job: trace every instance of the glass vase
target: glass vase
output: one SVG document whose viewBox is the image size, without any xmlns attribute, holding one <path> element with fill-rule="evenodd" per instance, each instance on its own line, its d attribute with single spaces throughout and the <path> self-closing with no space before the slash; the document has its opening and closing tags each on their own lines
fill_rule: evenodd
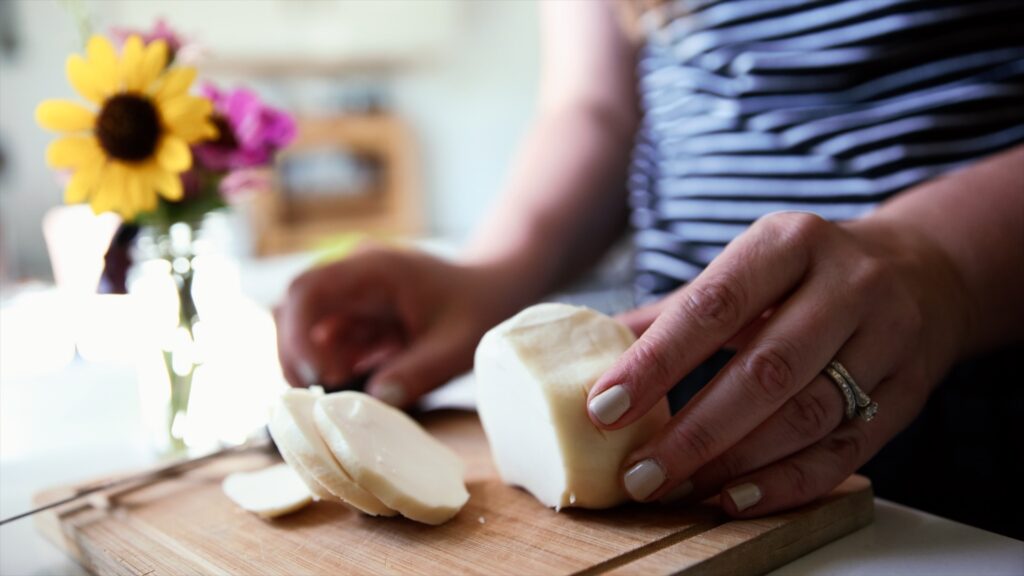
<svg viewBox="0 0 1024 576">
<path fill-rule="evenodd" d="M 173 288 L 174 326 L 154 330 L 159 334 L 155 343 L 159 346 L 166 378 L 165 383 L 170 390 L 155 396 L 166 401 L 162 414 L 157 414 L 159 423 L 164 429 L 159 443 L 164 451 L 175 454 L 185 452 L 187 448 L 185 437 L 188 425 L 188 415 L 193 377 L 201 361 L 195 339 L 196 329 L 200 321 L 193 291 L 196 252 L 194 238 L 199 225 L 191 222 L 176 222 L 165 226 L 151 226 L 144 229 L 138 240 L 137 248 L 140 260 L 148 275 L 169 276 Z"/>
</svg>

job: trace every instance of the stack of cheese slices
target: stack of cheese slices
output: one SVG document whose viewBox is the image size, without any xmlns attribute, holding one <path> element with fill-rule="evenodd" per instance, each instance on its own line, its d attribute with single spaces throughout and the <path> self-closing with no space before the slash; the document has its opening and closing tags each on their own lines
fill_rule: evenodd
<svg viewBox="0 0 1024 576">
<path fill-rule="evenodd" d="M 267 481 L 261 476 L 250 475 L 242 478 L 244 486 L 251 486 L 251 491 L 242 490 L 242 496 L 252 495 L 248 501 L 238 498 L 238 477 L 225 479 L 224 491 L 243 507 L 269 517 L 302 507 L 297 495 L 287 502 L 283 499 L 297 476 L 314 499 L 342 502 L 370 516 L 393 516 L 399 514 L 417 521 L 434 525 L 443 523 L 455 516 L 469 498 L 463 479 L 463 464 L 456 454 L 429 434 L 408 415 L 363 393 L 348 391 L 324 395 L 301 389 L 285 391 L 274 410 L 269 425 L 271 434 L 290 471 L 273 472 L 274 468 L 256 474 L 285 477 L 290 474 L 292 479 Z M 272 493 L 279 493 L 282 498 L 270 504 L 265 500 Z"/>
</svg>

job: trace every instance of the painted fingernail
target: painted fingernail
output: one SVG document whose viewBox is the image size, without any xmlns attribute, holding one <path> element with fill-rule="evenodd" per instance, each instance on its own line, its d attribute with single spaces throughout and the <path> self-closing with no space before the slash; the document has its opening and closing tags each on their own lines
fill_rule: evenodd
<svg viewBox="0 0 1024 576">
<path fill-rule="evenodd" d="M 320 382 L 316 371 L 311 364 L 305 361 L 299 361 L 296 366 L 296 371 L 304 386 L 308 387 L 316 385 Z"/>
<path fill-rule="evenodd" d="M 596 396 L 589 402 L 588 407 L 589 410 L 600 423 L 607 425 L 614 424 L 630 407 L 630 398 L 627 390 L 622 385 L 616 385 L 607 389 Z"/>
<path fill-rule="evenodd" d="M 693 492 L 694 486 L 691 480 L 685 480 L 673 489 L 659 499 L 659 502 L 664 503 L 670 503 L 678 501 L 684 498 Z"/>
<path fill-rule="evenodd" d="M 734 503 L 738 511 L 743 511 L 757 504 L 762 498 L 762 493 L 759 487 L 752 483 L 745 483 L 727 489 L 727 493 Z"/>
<path fill-rule="evenodd" d="M 370 392 L 376 398 L 392 406 L 402 406 L 406 399 L 406 393 L 403 387 L 399 384 L 395 382 L 386 381 L 375 385 Z"/>
<path fill-rule="evenodd" d="M 660 465 L 653 459 L 648 458 L 633 465 L 624 475 L 624 486 L 631 497 L 635 500 L 641 501 L 646 499 L 662 485 L 666 479 L 666 474 Z"/>
</svg>

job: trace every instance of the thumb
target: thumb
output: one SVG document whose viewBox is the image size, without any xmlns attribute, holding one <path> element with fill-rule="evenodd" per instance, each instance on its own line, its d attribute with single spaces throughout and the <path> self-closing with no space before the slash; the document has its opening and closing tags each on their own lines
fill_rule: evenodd
<svg viewBox="0 0 1024 576">
<path fill-rule="evenodd" d="M 439 328 L 426 333 L 411 344 L 407 349 L 384 364 L 367 385 L 367 392 L 380 400 L 397 407 L 407 407 L 424 394 L 446 382 L 456 375 L 469 369 L 472 364 L 473 347 L 468 339 L 455 334 L 451 329 Z"/>
</svg>

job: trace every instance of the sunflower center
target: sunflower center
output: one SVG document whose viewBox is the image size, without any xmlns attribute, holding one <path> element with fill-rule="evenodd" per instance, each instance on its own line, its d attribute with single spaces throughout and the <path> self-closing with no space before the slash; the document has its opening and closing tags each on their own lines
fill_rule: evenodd
<svg viewBox="0 0 1024 576">
<path fill-rule="evenodd" d="M 149 157 L 154 153 L 161 133 L 161 129 L 158 112 L 149 99 L 134 94 L 118 94 L 108 99 L 101 110 L 96 125 L 96 135 L 103 149 L 112 157 L 127 161 L 140 161 Z"/>
</svg>

